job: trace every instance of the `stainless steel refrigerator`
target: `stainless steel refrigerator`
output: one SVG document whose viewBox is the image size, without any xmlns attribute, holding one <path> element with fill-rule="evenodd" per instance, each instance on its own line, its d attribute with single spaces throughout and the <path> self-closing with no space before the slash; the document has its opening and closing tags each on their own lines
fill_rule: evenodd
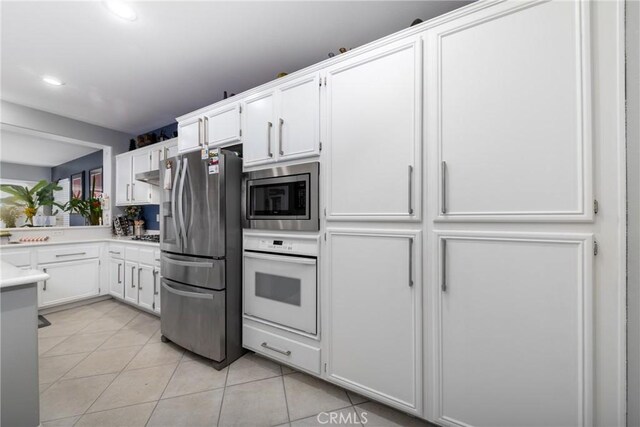
<svg viewBox="0 0 640 427">
<path fill-rule="evenodd" d="M 200 151 L 168 158 L 160 167 L 160 186 L 162 194 L 160 212 L 161 275 L 161 331 L 163 341 L 171 341 L 193 352 L 213 360 L 218 370 L 228 365 L 242 355 L 241 328 L 241 194 L 242 161 L 234 152 L 225 150 L 212 150 L 206 160 L 202 160 Z"/>
</svg>

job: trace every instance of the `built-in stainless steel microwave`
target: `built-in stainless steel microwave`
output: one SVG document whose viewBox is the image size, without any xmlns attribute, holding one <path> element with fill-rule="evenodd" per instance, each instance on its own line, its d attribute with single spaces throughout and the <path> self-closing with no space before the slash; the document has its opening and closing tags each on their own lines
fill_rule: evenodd
<svg viewBox="0 0 640 427">
<path fill-rule="evenodd" d="M 243 181 L 243 207 L 242 211 L 244 228 L 255 229 L 306 231 L 319 231 L 319 162 L 312 162 L 299 165 L 275 167 L 270 169 L 245 173 Z"/>
</svg>

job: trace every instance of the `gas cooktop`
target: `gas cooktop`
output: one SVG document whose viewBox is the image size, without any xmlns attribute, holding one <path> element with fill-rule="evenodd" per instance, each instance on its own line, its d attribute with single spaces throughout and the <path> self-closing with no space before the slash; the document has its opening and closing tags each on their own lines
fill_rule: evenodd
<svg viewBox="0 0 640 427">
<path fill-rule="evenodd" d="M 131 240 L 140 241 L 150 242 L 159 243 L 160 241 L 160 236 L 156 234 L 152 235 L 135 236 L 131 237 Z"/>
</svg>

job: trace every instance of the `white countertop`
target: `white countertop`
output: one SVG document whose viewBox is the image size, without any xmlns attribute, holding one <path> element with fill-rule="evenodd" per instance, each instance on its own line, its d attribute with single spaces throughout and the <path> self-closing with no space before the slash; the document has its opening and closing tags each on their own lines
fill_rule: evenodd
<svg viewBox="0 0 640 427">
<path fill-rule="evenodd" d="M 85 243 L 97 243 L 108 242 L 130 244 L 159 248 L 160 247 L 159 243 L 144 241 L 139 241 L 133 240 L 129 237 L 113 237 L 111 238 L 83 239 L 64 241 L 28 242 L 11 244 L 7 244 L 0 246 L 1 249 L 6 249 L 6 250 L 24 247 L 37 247 L 44 246 L 61 245 Z"/>
<path fill-rule="evenodd" d="M 24 270 L 16 267 L 4 261 L 0 261 L 0 289 L 3 289 L 36 282 L 49 279 L 50 276 L 42 271 L 29 269 L 30 270 Z"/>
</svg>

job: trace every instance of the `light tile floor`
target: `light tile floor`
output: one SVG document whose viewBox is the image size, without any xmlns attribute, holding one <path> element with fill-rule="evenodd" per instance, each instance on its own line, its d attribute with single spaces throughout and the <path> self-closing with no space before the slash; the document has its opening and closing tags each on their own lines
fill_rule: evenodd
<svg viewBox="0 0 640 427">
<path fill-rule="evenodd" d="M 158 318 L 116 301 L 109 300 L 46 315 L 52 325 L 39 330 L 41 417 L 42 427 L 63 426 L 112 426 L 116 427 L 143 426 L 280 426 L 356 425 L 377 426 L 430 426 L 426 422 L 416 419 L 310 376 L 249 353 L 222 371 L 215 370 L 208 361 L 173 344 L 160 342 L 160 322 Z M 318 418 L 318 414 L 334 412 L 347 424 L 330 423 L 327 413 Z"/>
</svg>

